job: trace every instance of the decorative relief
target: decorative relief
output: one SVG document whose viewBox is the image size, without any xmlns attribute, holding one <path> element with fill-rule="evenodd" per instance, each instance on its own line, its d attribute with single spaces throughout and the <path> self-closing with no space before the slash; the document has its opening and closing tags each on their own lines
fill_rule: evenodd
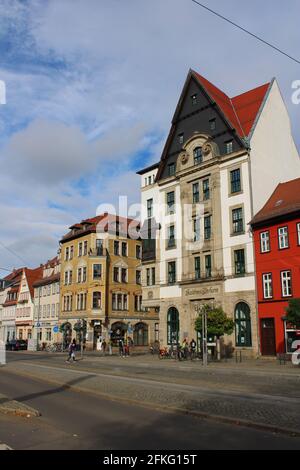
<svg viewBox="0 0 300 470">
<path fill-rule="evenodd" d="M 153 299 L 153 291 L 149 291 L 148 294 L 148 299 L 151 299 L 149 300 Z"/>
<path fill-rule="evenodd" d="M 182 154 L 181 157 L 181 162 L 182 164 L 186 164 L 189 158 L 188 152 L 187 154 L 186 152 Z"/>
</svg>

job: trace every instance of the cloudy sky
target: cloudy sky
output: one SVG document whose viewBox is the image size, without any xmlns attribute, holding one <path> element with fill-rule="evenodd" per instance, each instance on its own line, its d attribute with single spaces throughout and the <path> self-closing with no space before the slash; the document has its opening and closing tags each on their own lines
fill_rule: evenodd
<svg viewBox="0 0 300 470">
<path fill-rule="evenodd" d="M 296 141 L 300 149 L 300 133 L 299 129 L 300 105 L 292 104 L 292 82 L 300 79 L 300 66 L 207 12 L 188 0 L 0 0 L 0 79 L 7 83 L 7 104 L 0 106 L 0 221 L 0 267 L 9 269 L 22 265 L 35 266 L 56 254 L 59 239 L 70 224 L 95 214 L 99 204 L 116 203 L 119 194 L 127 195 L 130 203 L 139 201 L 139 179 L 135 171 L 159 159 L 180 92 L 189 68 L 195 69 L 232 96 L 266 82 L 276 75 L 290 113 Z M 299 27 L 300 9 L 299 0 L 290 0 L 284 4 L 279 0 L 225 0 L 206 0 L 206 4 L 299 59 Z"/>
</svg>

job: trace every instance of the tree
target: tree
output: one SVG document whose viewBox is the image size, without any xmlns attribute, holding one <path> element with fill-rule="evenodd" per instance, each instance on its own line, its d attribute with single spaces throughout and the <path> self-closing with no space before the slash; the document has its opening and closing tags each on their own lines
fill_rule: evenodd
<svg viewBox="0 0 300 470">
<path fill-rule="evenodd" d="M 300 298 L 289 299 L 289 304 L 287 308 L 286 307 L 287 318 L 286 316 L 287 321 L 297 326 L 300 325 Z"/>
<path fill-rule="evenodd" d="M 203 305 L 202 313 L 207 313 L 207 332 L 208 336 L 213 336 L 217 338 L 217 352 L 218 360 L 220 360 L 220 338 L 226 334 L 227 335 L 232 334 L 235 324 L 232 319 L 228 318 L 226 314 L 221 307 L 212 307 L 209 305 Z M 202 315 L 200 314 L 195 321 L 195 327 L 196 331 L 202 332 Z"/>
</svg>

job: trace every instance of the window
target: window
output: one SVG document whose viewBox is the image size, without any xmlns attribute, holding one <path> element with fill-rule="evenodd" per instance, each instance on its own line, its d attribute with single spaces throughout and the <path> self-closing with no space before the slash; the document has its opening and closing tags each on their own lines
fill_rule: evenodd
<svg viewBox="0 0 300 470">
<path fill-rule="evenodd" d="M 236 305 L 235 312 L 235 323 L 236 345 L 238 347 L 252 347 L 251 326 L 250 308 L 245 302 L 241 302 Z"/>
<path fill-rule="evenodd" d="M 232 220 L 233 234 L 235 234 L 242 233 L 244 230 L 243 213 L 243 209 L 242 208 L 232 209 Z"/>
<path fill-rule="evenodd" d="M 112 294 L 112 308 L 113 310 L 117 310 L 117 296 L 116 294 Z"/>
<path fill-rule="evenodd" d="M 172 163 L 168 164 L 168 176 L 174 176 L 175 174 L 175 170 L 176 168 L 175 163 Z"/>
<path fill-rule="evenodd" d="M 134 307 L 135 311 L 142 311 L 142 296 L 140 295 L 135 295 L 134 298 Z"/>
<path fill-rule="evenodd" d="M 87 269 L 88 268 L 84 267 L 82 269 L 82 282 L 85 283 L 87 279 Z"/>
<path fill-rule="evenodd" d="M 97 239 L 96 242 L 96 256 L 102 256 L 103 254 L 103 240 L 101 239 Z"/>
<path fill-rule="evenodd" d="M 168 262 L 168 283 L 170 284 L 174 284 L 176 281 L 176 262 L 174 261 L 170 262 Z"/>
<path fill-rule="evenodd" d="M 210 278 L 212 273 L 212 268 L 211 255 L 206 255 L 205 258 L 205 272 L 206 278 Z"/>
<path fill-rule="evenodd" d="M 193 94 L 191 97 L 191 101 L 193 106 L 197 104 L 197 94 Z"/>
<path fill-rule="evenodd" d="M 194 258 L 195 274 L 195 279 L 199 280 L 201 278 L 200 261 L 200 257 L 196 257 Z"/>
<path fill-rule="evenodd" d="M 136 284 L 139 284 L 140 286 L 141 282 L 141 272 L 142 271 L 138 270 L 136 272 Z"/>
<path fill-rule="evenodd" d="M 237 169 L 230 172 L 231 191 L 231 193 L 236 193 L 241 191 L 241 180 L 240 169 Z"/>
<path fill-rule="evenodd" d="M 156 280 L 155 275 L 155 267 L 153 267 L 151 268 L 152 280 L 152 285 L 155 285 Z"/>
<path fill-rule="evenodd" d="M 51 341 L 52 337 L 52 335 L 51 328 L 47 328 L 46 331 L 46 341 Z"/>
<path fill-rule="evenodd" d="M 167 194 L 167 213 L 170 214 L 174 213 L 175 211 L 175 192 L 173 191 L 168 193 Z"/>
<path fill-rule="evenodd" d="M 278 228 L 278 237 L 279 249 L 284 249 L 289 247 L 288 234 L 288 227 L 280 227 L 282 228 Z"/>
<path fill-rule="evenodd" d="M 93 309 L 101 309 L 101 292 L 93 292 Z"/>
<path fill-rule="evenodd" d="M 194 236 L 193 241 L 195 242 L 200 241 L 200 219 L 198 218 L 194 218 L 193 221 L 193 230 Z"/>
<path fill-rule="evenodd" d="M 168 238 L 167 247 L 170 248 L 174 248 L 175 246 L 175 227 L 176 226 L 172 225 L 168 227 Z"/>
<path fill-rule="evenodd" d="M 211 237 L 211 216 L 205 216 L 204 219 L 204 238 L 205 240 L 209 240 Z"/>
<path fill-rule="evenodd" d="M 193 186 L 193 203 L 198 203 L 200 199 L 199 192 L 199 183 L 194 183 Z"/>
<path fill-rule="evenodd" d="M 148 325 L 144 323 L 137 323 L 134 328 L 133 337 L 134 345 L 137 346 L 148 346 Z"/>
<path fill-rule="evenodd" d="M 158 342 L 159 342 L 159 323 L 155 323 L 155 341 Z"/>
<path fill-rule="evenodd" d="M 281 273 L 281 280 L 282 296 L 284 297 L 288 297 L 292 295 L 291 275 L 291 271 L 284 271 L 282 272 Z"/>
<path fill-rule="evenodd" d="M 88 242 L 86 241 L 84 241 L 83 254 L 85 256 L 87 255 L 88 247 Z"/>
<path fill-rule="evenodd" d="M 122 310 L 123 308 L 123 295 L 121 294 L 117 294 L 117 306 L 118 310 Z"/>
<path fill-rule="evenodd" d="M 270 238 L 269 231 L 265 231 L 267 232 L 261 232 L 260 235 L 260 243 L 261 253 L 269 252 L 270 250 Z"/>
<path fill-rule="evenodd" d="M 183 144 L 184 140 L 184 133 L 180 133 L 179 135 L 178 133 L 178 140 L 179 144 Z"/>
<path fill-rule="evenodd" d="M 118 241 L 114 241 L 114 255 L 118 256 L 119 254 L 119 243 Z"/>
<path fill-rule="evenodd" d="M 82 251 L 83 245 L 81 241 L 78 246 L 78 256 L 82 256 Z"/>
<path fill-rule="evenodd" d="M 82 268 L 79 268 L 78 270 L 78 274 L 77 278 L 78 276 L 77 282 L 80 283 L 82 282 Z"/>
<path fill-rule="evenodd" d="M 215 118 L 210 120 L 209 119 L 209 124 L 210 130 L 215 130 L 216 128 L 216 120 Z"/>
<path fill-rule="evenodd" d="M 126 283 L 127 281 L 127 270 L 126 268 L 122 268 L 121 271 L 121 277 L 122 283 Z"/>
<path fill-rule="evenodd" d="M 300 223 L 298 223 L 297 226 L 297 231 L 298 245 L 300 245 Z"/>
<path fill-rule="evenodd" d="M 149 199 L 148 201 L 147 199 L 147 218 L 152 218 L 153 216 L 153 199 Z"/>
<path fill-rule="evenodd" d="M 122 242 L 122 255 L 123 257 L 127 257 L 127 244 L 126 242 Z"/>
<path fill-rule="evenodd" d="M 128 310 L 128 296 L 129 295 L 125 294 L 123 296 L 123 310 Z"/>
<path fill-rule="evenodd" d="M 102 273 L 102 265 L 100 264 L 94 264 L 93 267 L 93 279 L 101 279 Z"/>
<path fill-rule="evenodd" d="M 73 244 L 70 248 L 70 255 L 69 259 L 72 260 L 74 256 L 74 247 Z"/>
<path fill-rule="evenodd" d="M 152 181 L 152 179 L 150 175 L 148 178 L 148 185 L 151 185 Z"/>
<path fill-rule="evenodd" d="M 119 269 L 118 267 L 114 267 L 113 272 L 114 283 L 115 282 L 119 282 Z"/>
<path fill-rule="evenodd" d="M 197 147 L 196 149 L 195 147 L 193 154 L 194 152 L 194 165 L 196 165 L 202 163 L 203 160 L 202 149 L 201 147 Z"/>
<path fill-rule="evenodd" d="M 141 259 L 141 247 L 142 246 L 138 245 L 136 247 L 136 257 L 137 259 Z"/>
<path fill-rule="evenodd" d="M 175 307 L 171 307 L 168 311 L 167 320 L 167 339 L 168 345 L 178 344 L 179 340 L 179 315 L 178 311 Z"/>
<path fill-rule="evenodd" d="M 151 268 L 147 268 L 146 271 L 146 280 L 147 286 L 150 286 L 151 284 L 150 269 Z"/>
<path fill-rule="evenodd" d="M 68 261 L 69 259 L 69 247 L 66 247 L 65 252 L 65 260 Z"/>
<path fill-rule="evenodd" d="M 203 200 L 209 200 L 210 198 L 210 194 L 209 179 L 205 179 L 202 184 L 203 192 Z"/>
<path fill-rule="evenodd" d="M 235 275 L 241 275 L 245 273 L 245 254 L 244 249 L 234 250 L 234 261 L 235 271 Z"/>
<path fill-rule="evenodd" d="M 225 144 L 225 150 L 226 154 L 228 154 L 232 153 L 233 149 L 233 142 L 231 139 L 230 141 L 226 141 Z"/>
<path fill-rule="evenodd" d="M 262 278 L 263 280 L 263 294 L 265 299 L 267 299 L 272 298 L 273 294 L 272 287 L 272 274 L 270 273 L 266 273 L 268 274 L 263 274 Z"/>
</svg>

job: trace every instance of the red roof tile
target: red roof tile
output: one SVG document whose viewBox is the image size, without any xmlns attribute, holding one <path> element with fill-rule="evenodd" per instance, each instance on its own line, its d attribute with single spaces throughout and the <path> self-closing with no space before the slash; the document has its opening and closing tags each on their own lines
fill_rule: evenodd
<svg viewBox="0 0 300 470">
<path fill-rule="evenodd" d="M 299 178 L 283 183 L 279 184 L 267 202 L 263 207 L 254 217 L 250 223 L 252 225 L 254 225 L 262 222 L 266 222 L 278 217 L 291 214 L 295 212 L 300 212 L 300 178 Z"/>
<path fill-rule="evenodd" d="M 261 106 L 263 102 L 270 85 L 270 82 L 232 98 L 230 98 L 222 91 L 198 73 L 193 71 L 194 75 L 213 101 L 215 101 L 223 113 L 226 118 L 237 132 L 241 138 L 248 137 L 254 124 Z"/>
</svg>

